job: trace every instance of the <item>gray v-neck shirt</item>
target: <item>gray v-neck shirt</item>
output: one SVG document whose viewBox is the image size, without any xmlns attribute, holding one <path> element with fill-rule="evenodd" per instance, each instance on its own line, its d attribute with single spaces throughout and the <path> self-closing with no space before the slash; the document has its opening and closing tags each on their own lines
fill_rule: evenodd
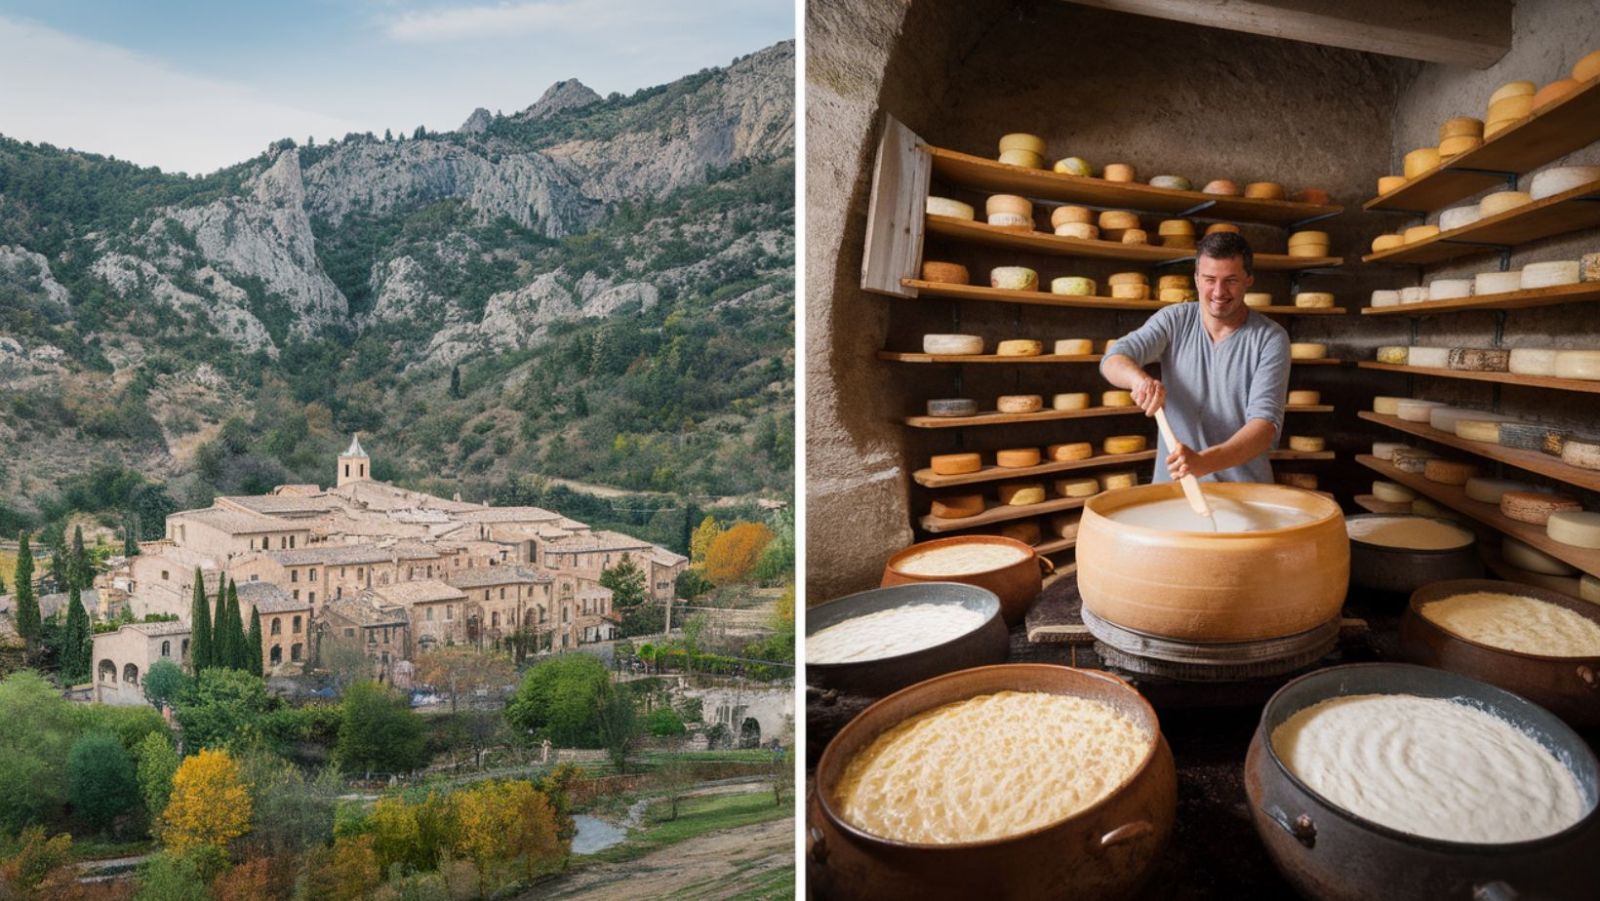
<svg viewBox="0 0 1600 901">
<path fill-rule="evenodd" d="M 1143 367 L 1158 361 L 1166 398 L 1164 410 L 1178 442 L 1202 450 L 1225 441 L 1251 420 L 1262 419 L 1274 425 L 1274 447 L 1281 432 L 1290 366 L 1290 342 L 1286 329 L 1252 309 L 1244 325 L 1219 343 L 1213 343 L 1203 324 L 1200 302 L 1185 302 L 1158 310 L 1140 328 L 1116 341 L 1106 354 L 1124 354 Z M 1246 463 L 1205 476 L 1204 480 L 1272 483 L 1274 475 L 1266 452 Z M 1165 461 L 1170 451 L 1159 435 L 1154 482 L 1171 481 Z"/>
</svg>

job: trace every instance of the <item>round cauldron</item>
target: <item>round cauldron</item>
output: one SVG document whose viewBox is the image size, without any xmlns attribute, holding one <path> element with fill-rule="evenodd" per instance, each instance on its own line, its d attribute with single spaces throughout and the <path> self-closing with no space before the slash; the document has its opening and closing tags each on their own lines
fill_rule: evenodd
<svg viewBox="0 0 1600 901">
<path fill-rule="evenodd" d="M 1021 622 L 1042 589 L 1043 575 L 1054 570 L 1052 562 L 1039 554 L 1029 545 L 1011 538 L 989 535 L 962 535 L 915 544 L 892 555 L 886 563 L 881 585 L 886 587 L 917 582 L 957 582 L 976 586 L 992 592 L 1000 599 L 1002 614 L 1007 625 L 1014 626 Z M 913 575 L 902 572 L 898 567 L 907 558 L 926 551 L 949 547 L 976 544 L 1002 545 L 1022 551 L 1024 556 L 1015 562 L 989 570 L 949 575 Z"/>
<path fill-rule="evenodd" d="M 1371 543 L 1350 536 L 1350 580 L 1354 584 L 1379 591 L 1407 594 L 1429 583 L 1446 580 L 1480 578 L 1483 572 L 1482 563 L 1475 548 L 1476 537 L 1470 529 L 1448 520 L 1437 520 L 1463 532 L 1462 545 L 1445 549 L 1411 549 Z M 1363 514 L 1349 517 L 1350 522 L 1384 519 L 1431 519 L 1407 514 Z"/>
</svg>

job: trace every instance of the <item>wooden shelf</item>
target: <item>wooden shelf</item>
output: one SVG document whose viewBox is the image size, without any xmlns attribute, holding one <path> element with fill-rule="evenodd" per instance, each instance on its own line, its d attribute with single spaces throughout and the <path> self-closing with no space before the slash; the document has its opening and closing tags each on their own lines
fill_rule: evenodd
<svg viewBox="0 0 1600 901">
<path fill-rule="evenodd" d="M 1391 505 L 1398 502 L 1389 502 L 1380 500 L 1374 494 L 1355 495 L 1353 499 L 1355 504 L 1370 513 L 1390 514 L 1411 512 L 1409 503 L 1403 504 L 1404 510 L 1392 509 Z"/>
<path fill-rule="evenodd" d="M 1269 460 L 1282 461 L 1307 460 L 1330 460 L 1335 459 L 1335 452 L 1331 451 L 1309 452 L 1292 450 L 1285 448 L 1269 450 L 1268 456 Z"/>
<path fill-rule="evenodd" d="M 1341 365 L 1343 361 L 1337 358 L 1322 358 L 1318 359 L 1291 360 L 1291 367 L 1298 366 L 1336 366 Z"/>
<path fill-rule="evenodd" d="M 1087 409 L 1062 411 L 1044 410 L 1034 413 L 1001 413 L 997 411 L 990 411 L 967 417 L 938 417 L 922 415 L 906 417 L 903 421 L 906 426 L 931 429 L 1002 425 L 1109 416 L 1144 415 L 1142 409 L 1136 406 L 1121 407 L 1092 407 Z"/>
<path fill-rule="evenodd" d="M 1016 506 L 997 504 L 974 516 L 954 519 L 938 517 L 928 514 L 919 518 L 918 524 L 925 532 L 936 533 L 965 530 L 994 524 L 1081 508 L 1089 498 L 1053 498 L 1036 504 Z"/>
<path fill-rule="evenodd" d="M 1437 263 L 1468 255 L 1485 253 L 1571 232 L 1600 226 L 1600 181 L 1596 181 L 1422 240 L 1389 250 L 1364 255 L 1361 260 L 1368 263 L 1423 264 Z"/>
<path fill-rule="evenodd" d="M 1043 541 L 1034 547 L 1035 552 L 1040 555 L 1047 555 L 1075 548 L 1076 540 L 1075 538 L 1059 538 L 1048 541 Z"/>
<path fill-rule="evenodd" d="M 1386 315 L 1413 316 L 1471 310 L 1500 310 L 1521 309 L 1577 302 L 1600 300 L 1600 282 L 1585 282 L 1577 284 L 1475 296 L 1464 298 L 1437 300 L 1383 307 L 1367 307 L 1360 309 L 1363 315 Z"/>
<path fill-rule="evenodd" d="M 944 488 L 959 485 L 1025 478 L 1106 466 L 1152 461 L 1157 453 L 1153 449 L 1130 454 L 1100 455 L 1080 460 L 1044 463 L 1028 467 L 1001 467 L 987 464 L 978 472 L 956 475 L 938 475 L 930 468 L 915 470 L 912 478 L 920 485 L 930 488 Z"/>
<path fill-rule="evenodd" d="M 1192 249 L 1168 248 L 1057 236 L 1051 233 L 1003 228 L 965 219 L 928 214 L 925 218 L 926 233 L 967 241 L 1018 250 L 1055 255 L 1157 264 L 1173 264 L 1191 261 L 1195 258 Z M 1259 271 L 1288 271 L 1341 266 L 1345 260 L 1341 257 L 1293 257 L 1285 255 L 1259 253 L 1254 255 L 1254 268 Z"/>
<path fill-rule="evenodd" d="M 1416 423 L 1369 411 L 1361 411 L 1357 415 L 1362 419 L 1482 457 L 1592 491 L 1600 491 L 1600 471 L 1588 470 L 1562 463 L 1559 458 L 1536 451 L 1513 448 L 1469 440 L 1424 424 Z"/>
<path fill-rule="evenodd" d="M 891 362 L 919 364 L 998 364 L 1021 363 L 1098 363 L 1102 357 L 1098 354 L 1078 355 L 1059 355 L 1047 354 L 1032 356 L 1005 356 L 989 354 L 975 355 L 944 355 L 910 352 L 879 351 L 879 359 Z"/>
<path fill-rule="evenodd" d="M 1295 412 L 1312 413 L 1333 412 L 1336 408 L 1332 405 L 1319 404 L 1315 405 L 1285 405 L 1285 412 Z"/>
<path fill-rule="evenodd" d="M 1217 195 L 1153 187 L 1146 184 L 1113 182 L 1098 178 L 1072 175 L 1009 165 L 994 160 L 926 145 L 922 147 L 931 155 L 933 176 L 948 183 L 1000 193 L 1006 193 L 1093 206 L 1138 210 L 1179 216 L 1285 225 L 1342 213 L 1343 207 Z"/>
<path fill-rule="evenodd" d="M 1507 372 L 1477 372 L 1461 370 L 1440 369 L 1381 363 L 1370 361 L 1358 361 L 1359 368 L 1427 376 L 1491 382 L 1524 386 L 1592 393 L 1600 393 L 1600 381 L 1561 378 L 1515 374 Z"/>
<path fill-rule="evenodd" d="M 1501 514 L 1497 506 L 1473 500 L 1466 496 L 1463 488 L 1429 481 L 1421 475 L 1401 471 L 1371 455 L 1357 455 L 1357 462 L 1381 474 L 1387 479 L 1401 484 L 1502 533 L 1518 539 L 1589 574 L 1600 575 L 1600 551 L 1567 545 L 1549 538 L 1542 527 L 1513 520 Z"/>
<path fill-rule="evenodd" d="M 1481 147 L 1445 160 L 1440 166 L 1409 181 L 1400 188 L 1367 201 L 1362 208 L 1371 211 L 1429 212 L 1493 186 L 1506 184 L 1505 173 L 1522 174 L 1600 140 L 1600 80 L 1592 80 L 1575 92 L 1485 142 Z"/>
<path fill-rule="evenodd" d="M 1057 307 L 1124 310 L 1157 310 L 1174 304 L 1150 300 L 1128 300 L 1092 295 L 1058 295 L 1042 291 L 1025 291 L 991 288 L 978 285 L 956 285 L 903 278 L 902 285 L 924 295 L 976 301 L 1018 303 Z M 1249 308 L 1258 312 L 1270 315 L 1341 315 L 1349 312 L 1345 307 L 1305 308 L 1283 305 Z"/>
<path fill-rule="evenodd" d="M 1288 305 L 1275 305 L 1263 307 L 1250 307 L 1254 311 L 1268 315 L 1343 315 L 1349 312 L 1346 308 L 1340 307 L 1318 308 L 1305 308 Z"/>
</svg>

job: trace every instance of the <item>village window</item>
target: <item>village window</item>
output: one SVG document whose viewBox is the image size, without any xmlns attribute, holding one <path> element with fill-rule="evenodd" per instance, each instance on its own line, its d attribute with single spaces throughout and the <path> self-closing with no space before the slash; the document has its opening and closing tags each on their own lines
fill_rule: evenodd
<svg viewBox="0 0 1600 901">
<path fill-rule="evenodd" d="M 309 581 L 314 582 L 318 581 L 318 572 L 314 567 L 308 571 L 308 577 Z"/>
<path fill-rule="evenodd" d="M 288 538 L 289 544 L 288 546 L 292 549 L 296 546 L 296 536 L 292 535 Z"/>
<path fill-rule="evenodd" d="M 274 644 L 270 650 L 270 664 L 274 666 L 281 664 L 282 660 L 282 646 Z"/>
<path fill-rule="evenodd" d="M 337 599 L 342 598 L 342 586 L 336 588 L 336 592 L 335 597 Z"/>
<path fill-rule="evenodd" d="M 434 619 L 434 610 L 431 606 L 426 608 L 425 619 L 431 623 Z"/>
<path fill-rule="evenodd" d="M 570 607 L 566 606 L 563 606 L 562 611 L 562 620 L 563 624 L 570 622 Z"/>
<path fill-rule="evenodd" d="M 341 578 L 345 577 L 347 574 L 347 567 L 341 566 L 340 570 L 340 574 Z"/>
<path fill-rule="evenodd" d="M 169 570 L 161 570 L 161 579 L 165 581 L 170 579 Z"/>
<path fill-rule="evenodd" d="M 365 579 L 365 573 L 364 568 L 358 566 L 357 575 L 357 581 L 359 582 Z"/>
<path fill-rule="evenodd" d="M 293 633 L 298 634 L 302 631 L 302 617 L 299 615 L 295 615 L 292 620 L 292 629 Z"/>
<path fill-rule="evenodd" d="M 350 475 L 350 466 L 347 462 L 344 466 L 344 476 L 348 478 Z"/>
<path fill-rule="evenodd" d="M 292 584 L 298 582 L 298 570 L 291 569 L 290 572 L 291 579 L 290 580 Z"/>
<path fill-rule="evenodd" d="M 453 620 L 453 605 L 447 605 L 445 609 L 446 611 L 446 621 Z"/>
<path fill-rule="evenodd" d="M 501 600 L 505 599 L 506 595 L 506 589 L 501 586 L 499 594 Z"/>
<path fill-rule="evenodd" d="M 298 601 L 300 597 L 299 589 L 293 589 L 292 592 L 293 599 Z"/>
<path fill-rule="evenodd" d="M 308 592 L 308 603 L 314 604 L 316 596 L 315 590 Z"/>
<path fill-rule="evenodd" d="M 298 643 L 292 645 L 291 650 L 291 660 L 298 663 L 302 658 L 302 645 Z"/>
<path fill-rule="evenodd" d="M 358 464 L 358 476 L 365 478 L 365 464 Z"/>
<path fill-rule="evenodd" d="M 164 658 L 170 657 L 170 641 L 163 641 L 161 647 L 161 656 Z"/>
<path fill-rule="evenodd" d="M 415 579 L 415 566 L 408 566 L 408 579 Z"/>
<path fill-rule="evenodd" d="M 254 538 L 248 538 L 248 544 L 251 551 L 255 550 L 255 542 Z"/>
<path fill-rule="evenodd" d="M 391 632 L 390 628 L 385 628 L 383 634 L 383 644 L 390 644 Z"/>
<path fill-rule="evenodd" d="M 259 582 L 259 574 L 252 574 L 249 579 L 250 582 Z"/>
<path fill-rule="evenodd" d="M 491 615 L 491 626 L 494 628 L 498 628 L 500 624 L 500 614 L 494 611 Z"/>
<path fill-rule="evenodd" d="M 280 635 L 282 631 L 282 623 L 280 617 L 274 617 L 271 622 L 270 630 L 270 634 L 274 636 Z"/>
<path fill-rule="evenodd" d="M 430 579 L 433 575 L 433 567 L 431 564 L 427 566 L 427 575 Z"/>
<path fill-rule="evenodd" d="M 344 631 L 346 638 L 354 638 L 355 634 L 355 629 L 352 627 L 346 627 Z"/>
<path fill-rule="evenodd" d="M 184 658 L 188 657 L 190 643 L 189 639 L 183 639 L 181 646 L 181 653 Z"/>
<path fill-rule="evenodd" d="M 376 630 L 369 629 L 367 632 L 368 641 L 369 645 L 375 645 L 377 642 L 377 635 Z"/>
</svg>

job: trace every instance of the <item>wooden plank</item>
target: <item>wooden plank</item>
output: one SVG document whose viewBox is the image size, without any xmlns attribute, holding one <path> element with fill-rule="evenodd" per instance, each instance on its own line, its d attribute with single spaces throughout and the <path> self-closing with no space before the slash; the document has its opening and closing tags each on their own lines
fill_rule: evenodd
<svg viewBox="0 0 1600 901">
<path fill-rule="evenodd" d="M 1411 180 L 1399 188 L 1369 200 L 1363 205 L 1366 210 L 1432 211 L 1496 185 L 1505 185 L 1505 178 L 1498 173 L 1525 173 L 1600 140 L 1600 79 L 1594 79 L 1575 92 L 1488 140 L 1480 147 L 1443 161 L 1440 166 Z"/>
<path fill-rule="evenodd" d="M 1108 416 L 1144 415 L 1142 410 L 1136 406 L 1122 407 L 1093 407 L 1081 410 L 1058 411 L 1054 410 L 1043 410 L 1036 413 L 1016 414 L 988 411 L 969 417 L 949 417 L 911 416 L 904 419 L 904 424 L 911 427 L 931 429 L 990 426 Z"/>
<path fill-rule="evenodd" d="M 1270 460 L 1330 460 L 1335 459 L 1335 452 L 1330 451 L 1308 452 L 1282 448 L 1269 451 L 1268 456 Z"/>
<path fill-rule="evenodd" d="M 1063 355 L 1045 354 L 1033 356 L 1003 356 L 991 354 L 963 355 L 944 355 L 910 352 L 879 351 L 878 358 L 884 361 L 917 364 L 973 364 L 1052 363 L 1056 364 L 1079 363 L 1097 363 L 1102 359 L 1100 354 L 1076 355 Z"/>
<path fill-rule="evenodd" d="M 1389 315 L 1414 316 L 1471 310 L 1499 310 L 1522 309 L 1569 303 L 1600 300 L 1600 282 L 1584 282 L 1576 284 L 1473 296 L 1464 298 L 1437 300 L 1383 307 L 1367 307 L 1360 309 L 1363 315 Z"/>
<path fill-rule="evenodd" d="M 1381 474 L 1387 479 L 1404 485 L 1481 523 L 1524 542 L 1589 574 L 1600 575 L 1600 551 L 1575 547 L 1548 538 L 1544 527 L 1513 520 L 1501 514 L 1497 506 L 1473 500 L 1466 496 L 1463 488 L 1429 481 L 1420 474 L 1402 472 L 1388 463 L 1370 455 L 1357 455 L 1357 462 Z"/>
<path fill-rule="evenodd" d="M 931 175 L 931 165 L 920 139 L 895 118 L 886 114 L 874 165 L 874 174 L 869 202 L 861 286 L 866 291 L 904 297 L 915 297 L 916 292 L 903 286 L 903 279 L 920 274 L 925 206 Z"/>
<path fill-rule="evenodd" d="M 1515 374 L 1507 372 L 1479 372 L 1431 368 L 1379 363 L 1372 361 L 1358 361 L 1359 368 L 1435 377 L 1480 381 L 1590 393 L 1600 393 L 1600 381 L 1595 381 Z"/>
<path fill-rule="evenodd" d="M 1073 0 L 1082 5 L 1228 30 L 1484 70 L 1502 58 L 1512 45 L 1512 4 L 1506 0 L 1458 0 L 1444 5 L 1395 3 L 1388 0 L 1343 0 L 1339 3 L 1306 3 L 1277 0 Z"/>
<path fill-rule="evenodd" d="M 1073 308 L 1093 308 L 1117 310 L 1140 310 L 1153 311 L 1169 305 L 1155 300 L 1127 300 L 1101 296 L 1071 295 L 1060 295 L 1039 291 L 1026 291 L 994 288 L 978 285 L 956 285 L 911 279 L 906 279 L 905 286 L 916 290 L 918 296 L 929 296 L 990 302 L 1000 302 Z"/>
<path fill-rule="evenodd" d="M 997 247 L 1063 256 L 1159 264 L 1174 264 L 1193 261 L 1193 251 L 1147 245 L 1130 245 L 1107 241 L 1072 238 L 1043 232 L 1001 228 L 970 220 L 928 214 L 926 218 L 926 233 Z M 1331 268 L 1343 265 L 1343 257 L 1293 257 L 1286 255 L 1254 254 L 1254 268 L 1259 271 L 1290 271 L 1315 268 Z"/>
<path fill-rule="evenodd" d="M 1425 424 L 1406 421 L 1396 416 L 1384 415 L 1369 411 L 1359 411 L 1358 417 L 1403 432 L 1554 479 L 1592 491 L 1600 491 L 1600 472 L 1580 468 L 1561 462 L 1560 458 L 1539 452 L 1468 440 Z"/>
<path fill-rule="evenodd" d="M 1318 405 L 1285 405 L 1285 412 L 1304 412 L 1308 413 L 1321 412 L 1332 412 L 1336 408 L 1332 405 L 1316 404 Z"/>
<path fill-rule="evenodd" d="M 944 488 L 959 485 L 1025 478 L 1106 466 L 1152 461 L 1155 457 L 1154 449 L 1130 454 L 1100 455 L 1081 460 L 1050 462 L 1028 467 L 1001 467 L 987 464 L 978 472 L 955 475 L 938 475 L 930 468 L 917 469 L 913 474 L 913 479 L 920 485 L 930 488 Z"/>
<path fill-rule="evenodd" d="M 918 526 L 928 533 L 939 533 L 964 530 L 1073 509 L 1081 508 L 1089 498 L 1055 498 L 1035 504 L 1018 506 L 997 504 L 974 516 L 954 519 L 925 515 L 918 519 Z"/>
<path fill-rule="evenodd" d="M 1254 311 L 1268 315 L 1308 315 L 1312 316 L 1323 315 L 1344 315 L 1349 311 L 1344 307 L 1310 308 L 1282 305 L 1251 307 Z"/>
<path fill-rule="evenodd" d="M 1078 176 L 1005 164 L 999 161 L 924 144 L 932 160 L 933 174 L 943 182 L 999 193 L 1015 194 L 1046 200 L 1167 215 L 1187 212 L 1203 206 L 1188 218 L 1287 225 L 1315 217 L 1331 216 L 1343 212 L 1341 206 L 1236 197 L 1153 187 L 1147 184 L 1108 181 L 1097 177 Z"/>
<path fill-rule="evenodd" d="M 1048 541 L 1043 541 L 1034 547 L 1035 552 L 1041 555 L 1048 555 L 1075 548 L 1076 540 L 1075 538 L 1059 538 Z"/>
<path fill-rule="evenodd" d="M 1431 237 L 1388 250 L 1364 255 L 1362 262 L 1396 264 L 1432 264 L 1470 255 L 1489 252 L 1571 232 L 1600 226 L 1600 180 L 1575 188 Z"/>
<path fill-rule="evenodd" d="M 1314 359 L 1301 359 L 1291 360 L 1291 366 L 1337 366 L 1342 364 L 1343 360 L 1336 358 L 1325 358 Z"/>
</svg>

